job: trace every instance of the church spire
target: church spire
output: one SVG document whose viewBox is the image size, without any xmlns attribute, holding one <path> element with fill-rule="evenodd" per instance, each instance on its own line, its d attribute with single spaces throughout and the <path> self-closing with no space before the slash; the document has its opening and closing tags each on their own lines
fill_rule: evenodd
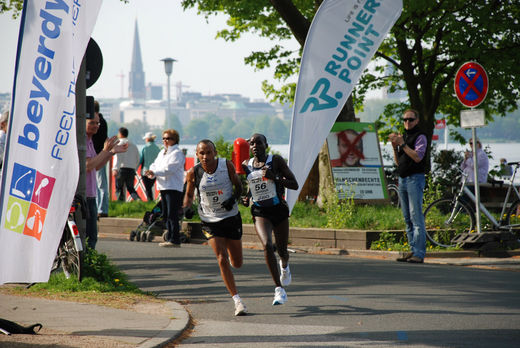
<svg viewBox="0 0 520 348">
<path fill-rule="evenodd" d="M 137 18 L 135 22 L 134 39 L 131 66 L 131 70 L 129 74 L 129 97 L 133 99 L 145 99 L 146 95 L 145 82 L 145 73 L 144 75 L 139 36 Z"/>
</svg>

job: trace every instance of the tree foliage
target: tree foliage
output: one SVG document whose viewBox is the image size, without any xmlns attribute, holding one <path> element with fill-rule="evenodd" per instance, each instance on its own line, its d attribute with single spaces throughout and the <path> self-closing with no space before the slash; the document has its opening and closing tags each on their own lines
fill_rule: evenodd
<svg viewBox="0 0 520 348">
<path fill-rule="evenodd" d="M 353 94 L 356 108 L 362 108 L 366 92 L 385 87 L 391 92 L 404 89 L 408 92 L 409 100 L 388 105 L 379 125 L 383 130 L 383 135 L 399 125 L 402 111 L 409 106 L 421 112 L 421 124 L 429 135 L 433 134 L 435 115 L 441 112 L 448 120 L 448 124 L 458 125 L 460 111 L 463 107 L 454 96 L 453 84 L 456 71 L 465 61 L 476 60 L 487 70 L 490 81 L 488 96 L 481 107 L 485 109 L 487 118 L 490 122 L 494 115 L 502 115 L 515 109 L 520 87 L 520 66 L 516 62 L 520 56 L 520 1 L 482 0 L 403 0 L 403 13 L 375 55 L 375 71 L 365 71 Z M 294 52 L 283 47 L 280 42 L 293 36 L 303 46 L 310 22 L 322 0 L 272 0 L 268 1 L 248 0 L 182 0 L 183 8 L 195 8 L 207 17 L 219 13 L 228 15 L 227 26 L 218 33 L 218 37 L 231 41 L 237 40 L 245 33 L 252 33 L 271 40 L 274 44 L 270 50 L 252 52 L 244 62 L 258 69 L 275 66 L 274 79 L 283 82 L 298 72 L 301 50 Z M 270 99 L 282 102 L 293 99 L 295 84 L 286 84 L 277 90 L 271 82 L 263 81 L 263 90 Z"/>
<path fill-rule="evenodd" d="M 355 93 L 355 101 L 361 104 L 363 100 L 363 92 L 370 89 L 385 87 L 392 91 L 405 89 L 408 93 L 408 101 L 388 106 L 383 119 L 385 126 L 393 126 L 403 109 L 410 106 L 421 112 L 421 123 L 430 136 L 433 132 L 436 114 L 443 114 L 450 125 L 458 126 L 460 111 L 464 108 L 454 95 L 454 79 L 456 72 L 463 63 L 469 61 L 477 61 L 486 69 L 490 82 L 487 98 L 479 107 L 485 110 L 488 121 L 492 121 L 494 115 L 503 115 L 507 112 L 516 109 L 520 83 L 520 66 L 514 62 L 520 58 L 520 1 L 491 1 L 481 0 L 470 2 L 459 0 L 432 1 L 428 0 L 405 0 L 403 13 L 392 29 L 389 37 L 384 41 L 376 55 L 379 59 L 376 69 L 377 74 L 366 73 Z M 452 134 L 460 140 L 460 136 Z"/>
<path fill-rule="evenodd" d="M 8 11 L 12 11 L 12 17 L 15 18 L 19 15 L 22 9 L 23 5 L 23 0 L 0 0 L 0 13 L 6 12 Z"/>
<path fill-rule="evenodd" d="M 259 70 L 274 67 L 274 80 L 285 83 L 278 89 L 272 81 L 263 81 L 262 88 L 267 97 L 274 101 L 284 103 L 292 101 L 295 90 L 295 84 L 285 82 L 298 73 L 302 49 L 295 51 L 283 46 L 282 41 L 294 38 L 303 46 L 311 21 L 318 6 L 321 1 L 308 0 L 280 1 L 270 0 L 272 1 L 245 0 L 241 1 L 229 0 L 182 0 L 183 8 L 197 8 L 199 12 L 207 17 L 220 13 L 228 16 L 227 27 L 218 32 L 217 37 L 229 41 L 237 41 L 246 33 L 251 33 L 273 41 L 273 46 L 267 51 L 254 51 L 248 56 L 244 58 L 244 62 Z M 282 14 L 286 15 L 285 21 Z"/>
<path fill-rule="evenodd" d="M 465 61 L 476 60 L 487 70 L 490 82 L 487 98 L 480 107 L 486 111 L 486 118 L 490 123 L 495 115 L 503 115 L 516 109 L 520 91 L 520 65 L 516 63 L 520 57 L 520 0 L 474 0 L 403 0 L 403 12 L 376 54 L 374 71 L 365 71 L 353 94 L 356 107 L 362 109 L 367 91 L 384 88 L 390 91 L 407 90 L 408 100 L 387 105 L 379 124 L 383 134 L 398 127 L 400 115 L 405 108 L 411 107 L 421 112 L 421 124 L 429 135 L 433 134 L 436 115 L 442 114 L 450 125 L 458 125 L 460 111 L 463 107 L 454 96 L 453 85 L 456 71 Z M 208 19 L 215 14 L 227 15 L 227 27 L 218 32 L 217 37 L 230 41 L 237 41 L 247 32 L 270 40 L 273 44 L 269 50 L 252 52 L 243 61 L 256 69 L 274 67 L 273 81 L 263 81 L 264 94 L 273 101 L 288 102 L 294 97 L 295 83 L 287 83 L 288 79 L 298 73 L 302 49 L 295 51 L 284 47 L 283 41 L 294 38 L 303 46 L 312 19 L 322 0 L 182 0 L 183 8 L 195 8 Z M 13 11 L 13 16 L 20 12 L 22 0 L 0 0 L 0 11 Z M 275 87 L 274 81 L 282 82 L 282 87 Z M 461 135 L 451 134 L 462 141 Z"/>
</svg>

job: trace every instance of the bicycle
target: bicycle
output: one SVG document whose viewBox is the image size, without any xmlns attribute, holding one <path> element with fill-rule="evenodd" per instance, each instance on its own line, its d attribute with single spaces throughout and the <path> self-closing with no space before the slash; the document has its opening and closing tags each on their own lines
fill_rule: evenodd
<svg viewBox="0 0 520 348">
<path fill-rule="evenodd" d="M 399 189 L 397 185 L 395 184 L 388 184 L 387 187 L 390 203 L 394 206 L 399 208 L 400 206 L 400 198 Z"/>
<path fill-rule="evenodd" d="M 57 252 L 51 271 L 52 273 L 61 267 L 67 279 L 73 276 L 80 281 L 82 280 L 82 273 L 84 253 L 83 243 L 75 221 L 75 215 L 78 208 L 82 212 L 82 216 L 85 216 L 85 206 L 83 198 L 79 195 L 76 195 L 71 205 L 69 213 L 57 251 Z"/>
<path fill-rule="evenodd" d="M 400 195 L 398 185 L 398 178 L 396 174 L 395 169 L 391 170 L 390 168 L 386 168 L 384 170 L 385 172 L 385 176 L 388 184 L 387 185 L 387 189 L 391 205 L 400 208 Z"/>
<path fill-rule="evenodd" d="M 457 243 L 452 241 L 459 235 L 463 233 L 474 232 L 476 218 L 474 209 L 467 202 L 464 198 L 468 198 L 471 202 L 475 203 L 476 199 L 474 195 L 466 185 L 468 175 L 462 172 L 462 179 L 460 188 L 452 198 L 442 198 L 433 202 L 425 209 L 424 213 L 426 228 L 426 236 L 432 243 L 442 247 L 454 247 Z M 520 194 L 518 190 L 514 185 L 514 181 L 520 162 L 509 162 L 508 165 L 514 166 L 513 172 L 509 180 L 508 189 L 503 204 L 498 222 L 493 215 L 479 202 L 480 211 L 489 219 L 494 229 L 509 231 L 515 233 L 517 238 L 520 238 Z M 513 197 L 513 203 L 509 204 L 510 198 L 512 192 L 516 193 L 516 201 Z"/>
</svg>

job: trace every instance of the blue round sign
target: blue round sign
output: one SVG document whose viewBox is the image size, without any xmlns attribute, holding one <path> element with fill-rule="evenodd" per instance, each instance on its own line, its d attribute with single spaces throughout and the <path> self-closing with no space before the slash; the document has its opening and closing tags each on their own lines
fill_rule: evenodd
<svg viewBox="0 0 520 348">
<path fill-rule="evenodd" d="M 485 99 L 488 89 L 488 80 L 487 73 L 481 65 L 475 62 L 466 62 L 458 70 L 455 79 L 455 88 L 456 96 L 463 105 L 470 107 L 476 107 Z"/>
</svg>

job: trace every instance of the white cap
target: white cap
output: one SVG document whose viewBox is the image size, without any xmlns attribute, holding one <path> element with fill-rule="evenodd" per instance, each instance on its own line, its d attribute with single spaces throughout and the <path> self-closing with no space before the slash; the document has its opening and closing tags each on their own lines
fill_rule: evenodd
<svg viewBox="0 0 520 348">
<path fill-rule="evenodd" d="M 151 139 L 154 140 L 156 139 L 156 137 L 152 132 L 148 132 L 143 136 L 143 140 Z"/>
</svg>

